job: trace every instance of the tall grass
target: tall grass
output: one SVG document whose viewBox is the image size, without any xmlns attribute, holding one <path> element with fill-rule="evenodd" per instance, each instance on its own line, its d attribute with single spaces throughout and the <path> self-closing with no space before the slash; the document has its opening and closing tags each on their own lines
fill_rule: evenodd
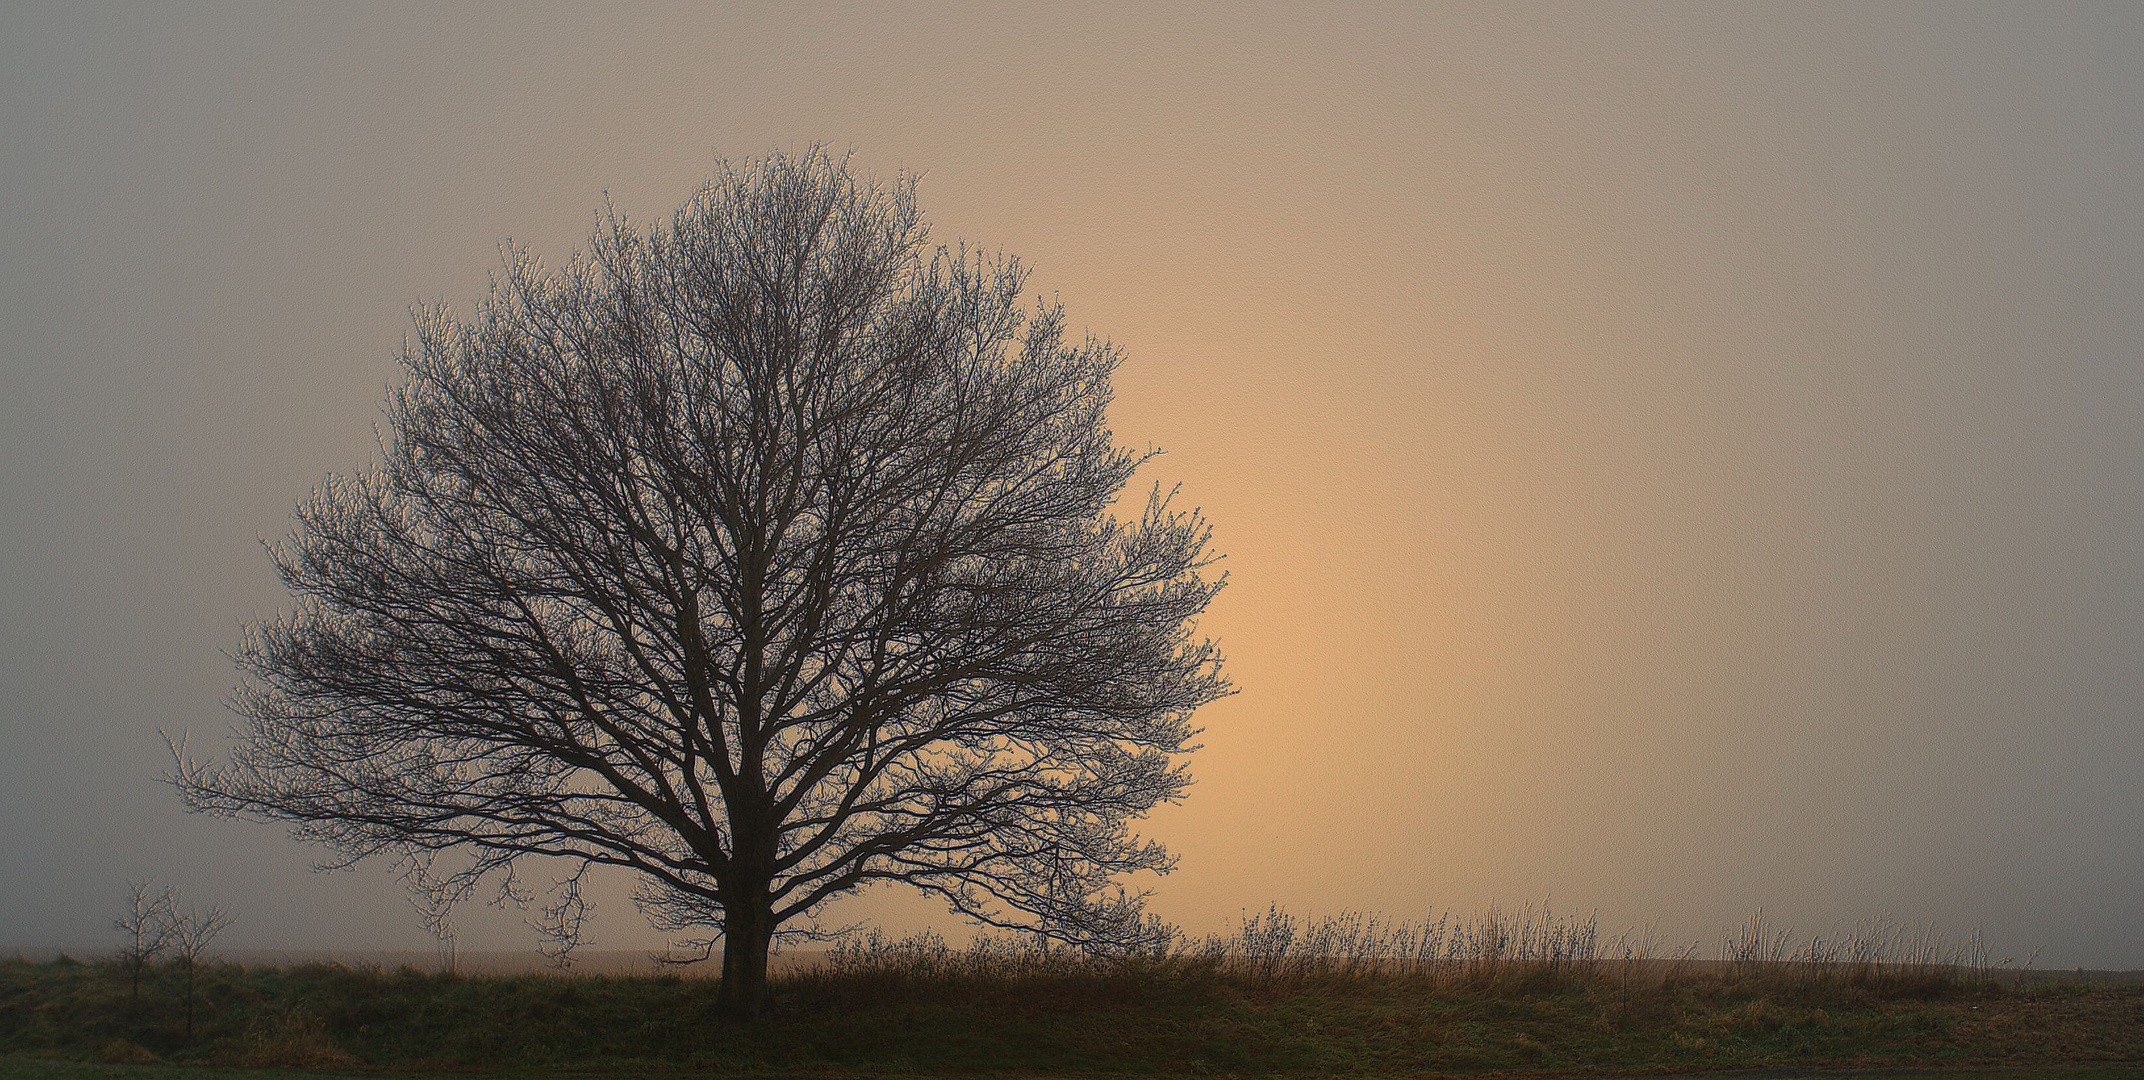
<svg viewBox="0 0 2144 1080">
<path fill-rule="evenodd" d="M 1470 919 L 1446 914 L 1411 922 L 1351 911 L 1320 919 L 1300 919 L 1275 907 L 1244 919 L 1232 935 L 1214 935 L 1184 946 L 1184 954 L 1209 962 L 1218 974 L 1262 985 L 1288 985 L 1317 980 L 1393 979 L 1434 984 L 1482 985 L 1513 981 L 1554 982 L 1572 974 L 1590 971 L 1600 959 L 1601 940 L 1594 916 L 1558 916 L 1545 906 L 1512 912 L 1493 906 Z"/>
<path fill-rule="evenodd" d="M 1593 914 L 1558 914 L 1544 904 L 1514 911 L 1493 906 L 1471 917 L 1446 913 L 1411 921 L 1352 911 L 1311 919 L 1275 907 L 1244 915 L 1233 931 L 1196 938 L 1176 934 L 1165 946 L 1132 956 L 1096 956 L 1038 940 L 982 936 L 966 946 L 951 946 L 933 931 L 899 939 L 875 930 L 837 942 L 824 963 L 797 976 L 808 981 L 883 980 L 916 983 L 1001 983 L 1046 978 L 1218 979 L 1247 988 L 1284 989 L 1316 983 L 1372 981 L 1443 989 L 1543 991 L 1601 982 L 1625 985 L 1700 980 L 1775 987 L 1851 987 L 1883 996 L 1922 995 L 1991 984 L 2001 974 L 1978 931 L 1954 940 L 1931 927 L 1910 928 L 1886 918 L 1863 920 L 1841 936 L 1812 936 L 1798 945 L 1796 933 L 1758 913 L 1726 933 L 1713 960 L 1693 945 L 1676 950 L 1649 930 L 1604 937 Z"/>
<path fill-rule="evenodd" d="M 1727 935 L 1719 957 L 1735 976 L 1812 984 L 1857 986 L 1892 994 L 1935 992 L 1956 985 L 1981 985 L 1993 982 L 2008 964 L 1992 962 L 1981 932 L 1977 929 L 1959 939 L 1945 935 L 1932 926 L 1910 927 L 1883 916 L 1859 921 L 1846 933 L 1832 937 L 1812 936 L 1797 948 L 1793 929 L 1768 921 L 1761 910 Z"/>
</svg>

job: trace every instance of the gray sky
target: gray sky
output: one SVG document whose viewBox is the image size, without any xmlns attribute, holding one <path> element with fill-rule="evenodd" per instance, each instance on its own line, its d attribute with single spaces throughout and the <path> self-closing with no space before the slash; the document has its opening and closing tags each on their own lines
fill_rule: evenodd
<svg viewBox="0 0 2144 1080">
<path fill-rule="evenodd" d="M 1082 326 L 1126 347 L 1114 425 L 1212 518 L 1234 582 L 1206 618 L 1243 693 L 1207 709 L 1192 796 L 1148 825 L 1183 856 L 1155 906 L 1193 931 L 1220 929 L 1245 909 L 1422 911 L 1541 902 L 1708 943 L 1756 908 L 1809 933 L 1875 914 L 1988 934 L 1997 954 L 2053 965 L 2144 967 L 2144 73 L 2144 11 L 2129 5 L 1502 7 L 915 4 L 838 6 L 94 5 L 8 2 L 0 13 L 0 760 L 0 940 L 102 946 L 125 878 L 155 875 L 235 910 L 232 945 L 413 948 L 427 941 L 384 868 L 321 876 L 278 828 L 188 816 L 160 784 L 163 727 L 217 751 L 240 624 L 285 602 L 256 539 L 283 533 L 294 501 L 328 474 L 364 465 L 412 302 L 475 300 L 508 237 L 558 261 L 582 241 L 604 196 L 641 221 L 672 211 L 722 158 L 830 142 L 870 172 L 916 171 L 937 233 L 1019 253 Z M 599 894 L 598 945 L 654 944 L 614 880 Z M 903 928 L 942 918 L 927 904 L 873 896 L 844 909 Z M 535 939 L 509 915 L 472 912 L 466 943 L 517 948 Z"/>
</svg>

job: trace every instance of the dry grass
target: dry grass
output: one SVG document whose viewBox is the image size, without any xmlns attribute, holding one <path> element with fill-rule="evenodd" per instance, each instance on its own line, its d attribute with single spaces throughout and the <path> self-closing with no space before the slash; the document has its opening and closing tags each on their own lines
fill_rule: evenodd
<svg viewBox="0 0 2144 1080">
<path fill-rule="evenodd" d="M 951 946 L 933 931 L 898 939 L 874 930 L 837 943 L 822 964 L 792 977 L 798 980 L 1003 983 L 1055 978 L 1217 979 L 1239 987 L 1275 990 L 1320 983 L 1375 982 L 1426 990 L 1538 991 L 1598 983 L 1631 986 L 1704 980 L 1775 989 L 1851 988 L 1881 996 L 1922 996 L 1994 985 L 2015 973 L 1992 961 L 1978 931 L 1958 938 L 1880 918 L 1863 920 L 1844 935 L 1798 942 L 1793 930 L 1767 920 L 1761 911 L 1727 933 L 1714 955 L 1703 955 L 1697 946 L 1674 950 L 1650 932 L 1603 937 L 1593 915 L 1558 915 L 1545 905 L 1512 911 L 1493 906 L 1471 918 L 1444 914 L 1412 922 L 1353 912 L 1305 920 L 1275 907 L 1244 917 L 1234 932 L 1195 938 L 1177 935 L 1166 946 L 1131 955 L 1097 956 L 1038 940 L 983 937 L 964 947 Z"/>
<path fill-rule="evenodd" d="M 2144 987 L 2022 982 L 1988 960 L 1977 936 L 1953 940 L 1874 919 L 1839 937 L 1802 939 L 1759 916 L 1728 932 L 1715 950 L 1664 947 L 1654 936 L 1602 936 L 1594 919 L 1535 907 L 1403 922 L 1359 914 L 1305 920 L 1269 907 L 1223 935 L 1175 940 L 1135 955 L 1097 956 L 1028 941 L 988 939 L 957 948 L 934 936 L 863 935 L 838 945 L 819 966 L 777 977 L 770 1014 L 744 1025 L 715 1017 L 713 980 L 672 976 L 473 976 L 332 966 L 204 968 L 200 1036 L 184 1038 L 174 972 L 152 970 L 139 1005 L 130 1003 L 124 966 L 0 961 L 0 1053 L 153 1070 L 156 1062 L 286 1069 L 503 1069 L 542 1072 L 978 1075 L 1402 1075 L 1508 1073 L 1659 1073 L 1752 1068 L 2042 1068 L 2144 1061 Z"/>
</svg>

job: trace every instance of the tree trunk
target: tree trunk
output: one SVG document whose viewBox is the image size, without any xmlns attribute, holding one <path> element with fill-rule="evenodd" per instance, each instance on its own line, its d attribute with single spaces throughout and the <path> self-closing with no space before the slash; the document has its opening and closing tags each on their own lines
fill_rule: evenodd
<svg viewBox="0 0 2144 1080">
<path fill-rule="evenodd" d="M 769 1001 L 768 976 L 769 949 L 774 928 L 772 911 L 765 886 L 746 891 L 751 894 L 726 907 L 723 943 L 723 971 L 717 1006 L 724 1015 L 741 1018 L 756 1017 Z"/>
</svg>

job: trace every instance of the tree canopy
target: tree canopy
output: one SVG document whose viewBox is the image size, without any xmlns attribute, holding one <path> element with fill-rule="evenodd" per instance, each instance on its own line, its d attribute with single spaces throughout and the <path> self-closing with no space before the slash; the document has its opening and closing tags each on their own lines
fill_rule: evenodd
<svg viewBox="0 0 2144 1080">
<path fill-rule="evenodd" d="M 1172 857 L 1131 830 L 1134 819 L 1185 792 L 1192 711 L 1228 692 L 1217 652 L 1194 624 L 1220 586 L 1206 524 L 1157 487 L 1129 517 L 1112 509 L 1148 455 L 1117 446 L 1104 420 L 1119 351 L 1096 338 L 1068 342 L 1061 307 L 1024 298 L 1026 273 L 1015 259 L 931 243 L 909 179 L 874 184 L 816 149 L 726 167 L 665 224 L 640 230 L 606 209 L 588 247 L 553 273 L 514 247 L 474 317 L 422 307 L 389 400 L 382 460 L 355 475 L 332 477 L 299 505 L 294 533 L 270 549 L 295 608 L 249 627 L 239 651 L 238 741 L 227 763 L 179 762 L 175 785 L 196 809 L 294 822 L 296 836 L 332 846 L 343 860 L 397 857 L 443 902 L 536 856 L 637 871 L 641 907 L 666 931 L 723 942 L 725 1006 L 750 1013 L 764 1000 L 768 941 L 830 899 L 876 881 L 907 882 L 983 923 L 1101 947 L 1137 936 L 1140 906 L 1117 883 L 1127 872 L 1167 870 Z M 550 914 L 565 939 L 581 914 L 574 872 Z"/>
</svg>

